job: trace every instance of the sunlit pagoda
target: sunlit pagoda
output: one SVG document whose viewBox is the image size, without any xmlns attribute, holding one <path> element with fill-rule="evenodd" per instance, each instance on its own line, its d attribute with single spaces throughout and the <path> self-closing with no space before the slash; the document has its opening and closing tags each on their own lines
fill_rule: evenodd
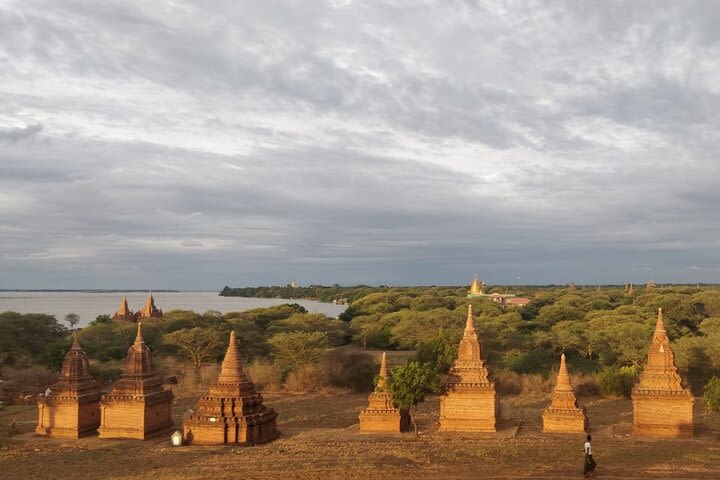
<svg viewBox="0 0 720 480">
<path fill-rule="evenodd" d="M 545 411 L 543 415 L 543 431 L 549 433 L 584 433 L 587 429 L 587 417 L 585 408 L 579 405 L 573 390 L 566 364 L 565 354 L 562 352 L 560 366 L 555 387 L 551 399 L 551 403 Z"/>
<path fill-rule="evenodd" d="M 408 426 L 410 419 L 408 413 L 400 410 L 394 406 L 389 391 L 387 391 L 387 383 L 389 379 L 389 375 L 387 366 L 386 353 L 382 352 L 380 370 L 375 390 L 369 397 L 368 406 L 366 409 L 362 410 L 359 416 L 360 432 L 374 432 L 399 433 Z"/>
<path fill-rule="evenodd" d="M 664 326 L 662 309 L 659 309 L 656 326 L 648 354 L 648 360 L 638 382 L 632 390 L 633 412 L 633 431 L 635 435 L 664 437 L 689 437 L 693 435 L 693 398 L 690 391 L 685 387 L 676 367 L 674 356 Z"/>
<path fill-rule="evenodd" d="M 137 316 L 141 319 L 152 318 L 159 318 L 163 316 L 162 310 L 157 308 L 155 304 L 152 292 L 149 292 L 145 305 L 141 311 L 137 312 Z"/>
<path fill-rule="evenodd" d="M 152 369 L 151 354 L 142 336 L 142 324 L 138 323 L 137 335 L 133 345 L 129 348 L 121 377 L 114 385 L 109 393 L 103 395 L 101 399 L 101 423 L 99 431 L 100 438 L 125 438 L 144 439 L 167 432 L 172 425 L 171 408 L 174 397 L 172 391 L 164 389 L 161 377 Z"/>
<path fill-rule="evenodd" d="M 481 296 L 485 296 L 484 291 L 486 284 L 482 281 L 478 280 L 477 274 L 474 274 L 473 280 L 467 295 L 468 298 L 476 297 Z"/>
<path fill-rule="evenodd" d="M 136 314 L 129 309 L 126 296 L 123 296 L 120 305 L 112 317 L 113 321 L 124 323 L 134 323 L 136 320 Z"/>
<path fill-rule="evenodd" d="M 258 444 L 268 442 L 278 437 L 276 422 L 277 415 L 274 410 L 263 405 L 262 395 L 256 391 L 255 385 L 250 381 L 243 370 L 237 345 L 235 331 L 230 334 L 229 345 L 221 367 L 219 378 L 197 402 L 197 407 L 184 423 L 184 435 L 187 443 L 208 445 L 225 444 Z"/>
<path fill-rule="evenodd" d="M 49 387 L 48 395 L 41 395 L 38 400 L 38 422 L 35 430 L 38 435 L 76 438 L 95 433 L 100 424 L 100 388 L 89 372 L 88 360 L 75 335 L 72 347 L 65 356 L 60 373 L 60 378 L 57 383 Z"/>
<path fill-rule="evenodd" d="M 440 400 L 440 430 L 449 431 L 479 431 L 492 432 L 496 431 L 497 418 L 499 414 L 499 401 L 496 393 L 494 381 L 486 364 L 482 357 L 482 351 L 473 324 L 472 306 L 468 304 L 468 313 L 465 330 L 459 345 L 457 359 L 450 370 L 445 391 Z"/>
</svg>

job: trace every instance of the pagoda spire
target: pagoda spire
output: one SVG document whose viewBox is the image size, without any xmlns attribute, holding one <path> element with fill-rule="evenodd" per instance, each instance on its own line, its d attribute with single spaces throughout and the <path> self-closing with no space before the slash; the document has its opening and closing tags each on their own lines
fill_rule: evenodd
<svg viewBox="0 0 720 480">
<path fill-rule="evenodd" d="M 473 332 L 475 331 L 474 327 L 473 316 L 472 305 L 468 303 L 468 312 L 466 320 L 466 324 L 465 331 L 468 332 Z"/>
<path fill-rule="evenodd" d="M 71 350 L 81 350 L 81 347 L 79 343 L 77 329 L 73 334 L 73 343 L 71 347 Z"/>
<path fill-rule="evenodd" d="M 387 382 L 388 376 L 388 372 L 386 354 L 384 351 L 381 356 L 381 360 L 379 376 L 376 387 L 376 390 L 381 390 L 385 388 Z"/>
<path fill-rule="evenodd" d="M 145 343 L 142 335 L 142 322 L 138 322 L 137 325 L 137 332 L 136 337 L 134 342 L 134 346 L 140 347 L 141 349 L 144 344 Z"/>
<path fill-rule="evenodd" d="M 666 335 L 666 331 L 664 327 L 662 308 L 658 308 L 658 315 L 656 324 L 655 333 L 657 335 Z"/>
<path fill-rule="evenodd" d="M 239 381 L 247 381 L 243 372 L 242 364 L 240 358 L 239 350 L 237 344 L 236 335 L 235 331 L 231 331 L 229 344 L 221 367 L 221 371 L 218 379 L 218 383 L 225 384 L 237 383 Z"/>
<path fill-rule="evenodd" d="M 559 369 L 555 391 L 560 392 L 572 392 L 573 390 L 571 385 L 570 378 L 567 368 L 566 363 L 566 358 L 564 353 L 562 353 L 561 356 L 560 368 Z"/>
</svg>

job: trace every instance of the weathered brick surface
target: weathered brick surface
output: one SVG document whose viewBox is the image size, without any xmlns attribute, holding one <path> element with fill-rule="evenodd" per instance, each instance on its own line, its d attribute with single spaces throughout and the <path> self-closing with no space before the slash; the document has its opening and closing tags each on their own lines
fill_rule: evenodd
<svg viewBox="0 0 720 480">
<path fill-rule="evenodd" d="M 547 433 L 583 433 L 587 431 L 587 419 L 585 407 L 578 405 L 577 400 L 573 391 L 566 365 L 564 352 L 561 356 L 561 362 L 556 385 L 551 399 L 551 403 L 545 411 L 543 415 L 543 431 Z"/>
<path fill-rule="evenodd" d="M 458 357 L 450 371 L 445 393 L 441 396 L 440 411 L 440 430 L 449 431 L 496 431 L 497 421 L 499 410 L 499 400 L 496 394 L 494 381 L 482 357 L 482 353 L 473 324 L 472 308 L 469 304 L 465 331 L 458 350 Z"/>
<path fill-rule="evenodd" d="M 262 395 L 256 391 L 254 384 L 249 380 L 243 370 L 237 346 L 235 332 L 232 331 L 230 341 L 222 366 L 218 381 L 212 385 L 207 393 L 199 399 L 194 413 L 188 417 L 183 426 L 185 441 L 191 444 L 258 444 L 267 442 L 277 438 L 276 420 L 277 413 L 263 405 Z"/>
<path fill-rule="evenodd" d="M 693 398 L 689 390 L 685 388 L 676 367 L 673 353 L 664 326 L 662 315 L 662 310 L 659 310 L 657 323 L 648 354 L 648 362 L 632 392 L 633 406 L 633 433 L 637 435 L 667 437 L 691 437 L 694 431 L 693 420 Z"/>
<path fill-rule="evenodd" d="M 374 392 L 369 396 L 368 407 L 360 412 L 359 418 L 360 432 L 376 432 L 399 433 L 409 425 L 410 419 L 408 413 L 395 408 L 390 395 L 386 390 L 386 382 L 389 377 L 387 366 L 386 354 L 383 352 L 381 359 L 381 363 L 378 382 Z"/>
<path fill-rule="evenodd" d="M 171 407 L 173 399 L 172 392 L 164 389 L 161 378 L 152 369 L 150 352 L 142 337 L 141 323 L 138 323 L 138 333 L 135 341 L 128 351 L 121 377 L 108 394 L 103 394 L 100 404 L 101 425 L 98 431 L 101 438 L 130 438 L 142 440 L 168 432 L 172 426 Z"/>
<path fill-rule="evenodd" d="M 38 400 L 38 422 L 36 428 L 36 434 L 58 437 L 67 437 L 76 438 L 95 433 L 100 423 L 100 413 L 99 408 L 100 390 L 94 379 L 90 376 L 87 358 L 81 348 L 76 337 L 71 349 L 66 355 L 61 370 L 59 382 L 49 387 L 51 391 L 49 396 L 41 395 Z"/>
</svg>

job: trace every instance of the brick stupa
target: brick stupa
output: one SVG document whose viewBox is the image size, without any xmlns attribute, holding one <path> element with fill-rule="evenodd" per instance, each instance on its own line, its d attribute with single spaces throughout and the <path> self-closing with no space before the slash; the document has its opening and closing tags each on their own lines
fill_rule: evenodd
<svg viewBox="0 0 720 480">
<path fill-rule="evenodd" d="M 112 320 L 117 322 L 126 323 L 134 323 L 136 320 L 136 314 L 129 309 L 127 301 L 126 296 L 123 296 L 120 305 L 113 315 Z"/>
<path fill-rule="evenodd" d="M 676 367 L 673 352 L 663 324 L 662 310 L 659 308 L 657 323 L 648 354 L 648 360 L 638 382 L 632 390 L 633 412 L 633 434 L 643 436 L 676 437 L 691 437 L 693 433 L 693 398 L 689 390 L 685 387 Z"/>
<path fill-rule="evenodd" d="M 60 375 L 60 380 L 49 388 L 51 392 L 49 396 L 40 396 L 38 402 L 38 423 L 36 429 L 36 434 L 56 437 L 67 437 L 76 438 L 95 433 L 100 424 L 100 388 L 89 372 L 88 360 L 78 341 L 76 335 L 73 344 L 70 350 L 65 356 Z"/>
<path fill-rule="evenodd" d="M 472 306 L 468 304 L 468 314 L 463 337 L 460 342 L 458 350 L 458 357 L 450 371 L 445 393 L 441 396 L 440 405 L 440 431 L 468 431 L 495 432 L 499 410 L 499 401 L 496 394 L 494 381 L 485 362 L 482 357 L 482 351 L 473 324 Z"/>
<path fill-rule="evenodd" d="M 254 384 L 249 380 L 243 370 L 237 346 L 234 330 L 230 336 L 230 341 L 217 382 L 212 385 L 207 393 L 198 400 L 197 407 L 184 424 L 184 436 L 188 443 L 209 445 L 222 444 L 258 444 L 270 441 L 277 437 L 276 420 L 277 415 L 275 411 L 264 406 L 262 395 L 256 391 Z"/>
<path fill-rule="evenodd" d="M 543 431 L 547 433 L 583 433 L 587 431 L 587 418 L 585 408 L 578 405 L 570 380 L 570 377 L 566 365 L 565 353 L 561 355 L 560 369 L 558 373 L 557 382 L 551 398 L 551 403 L 543 414 Z"/>
<path fill-rule="evenodd" d="M 153 371 L 150 352 L 142 337 L 142 324 L 138 323 L 137 335 L 133 345 L 129 348 L 121 376 L 109 393 L 103 395 L 101 401 L 101 424 L 98 435 L 102 438 L 130 438 L 143 440 L 166 432 L 172 426 L 171 407 L 174 397 L 172 391 L 164 389 L 161 377 Z"/>
<path fill-rule="evenodd" d="M 359 416 L 360 432 L 376 432 L 399 433 L 409 425 L 410 418 L 407 412 L 400 410 L 394 406 L 390 394 L 387 390 L 387 381 L 389 377 L 387 366 L 386 353 L 382 352 L 380 370 L 377 383 L 375 390 L 369 397 L 369 403 L 367 408 L 361 411 Z"/>
<path fill-rule="evenodd" d="M 162 310 L 158 309 L 155 304 L 152 292 L 149 292 L 144 308 L 135 314 L 139 319 L 152 318 L 159 318 L 163 316 Z"/>
</svg>

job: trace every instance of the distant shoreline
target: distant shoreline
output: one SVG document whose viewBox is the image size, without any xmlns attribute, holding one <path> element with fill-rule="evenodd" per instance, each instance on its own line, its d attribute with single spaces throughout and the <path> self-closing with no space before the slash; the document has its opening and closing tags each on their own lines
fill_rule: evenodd
<svg viewBox="0 0 720 480">
<path fill-rule="evenodd" d="M 151 289 L 0 289 L 1 292 L 45 293 L 141 293 L 151 291 Z M 153 292 L 164 293 L 180 293 L 184 290 L 154 289 L 152 289 Z M 189 292 L 206 292 L 202 290 L 186 290 Z M 207 292 L 213 292 L 216 290 L 207 290 Z"/>
</svg>

